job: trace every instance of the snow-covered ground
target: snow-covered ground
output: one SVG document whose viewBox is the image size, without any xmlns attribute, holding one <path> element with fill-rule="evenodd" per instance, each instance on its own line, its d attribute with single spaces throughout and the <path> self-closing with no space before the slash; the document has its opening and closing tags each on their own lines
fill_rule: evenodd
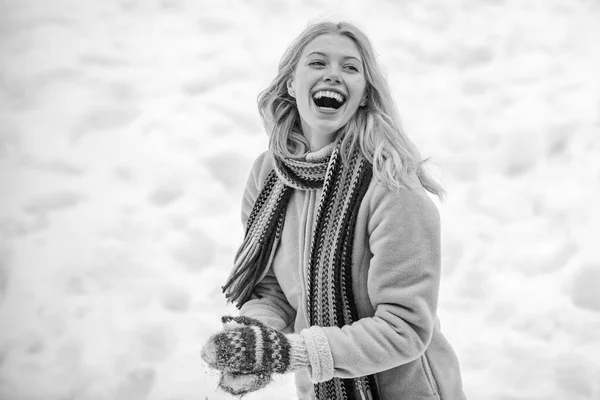
<svg viewBox="0 0 600 400">
<path fill-rule="evenodd" d="M 433 162 L 449 193 L 448 201 L 439 205 L 442 216 L 444 269 L 439 312 L 443 328 L 460 357 L 468 398 L 480 400 L 600 400 L 600 140 L 600 2 L 593 0 L 300 1 L 242 0 L 0 0 L 0 400 L 215 400 L 228 398 L 215 390 L 217 377 L 202 365 L 198 352 L 210 334 L 219 329 L 219 316 L 233 312 L 219 293 L 242 235 L 239 219 L 240 196 L 250 163 L 268 144 L 256 110 L 256 96 L 274 75 L 279 58 L 290 41 L 313 19 L 328 17 L 353 20 L 369 34 L 384 66 L 410 136 Z M 289 377 L 279 377 L 273 386 L 247 399 L 291 399 L 295 390 Z"/>
</svg>

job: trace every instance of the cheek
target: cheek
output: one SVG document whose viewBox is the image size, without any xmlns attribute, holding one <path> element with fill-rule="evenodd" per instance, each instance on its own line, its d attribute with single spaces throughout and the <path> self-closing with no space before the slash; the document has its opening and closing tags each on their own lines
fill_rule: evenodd
<svg viewBox="0 0 600 400">
<path fill-rule="evenodd" d="M 352 102 L 360 102 L 366 90 L 366 85 L 364 81 L 358 80 L 356 81 L 351 83 L 349 88 L 351 91 L 352 98 Z"/>
<path fill-rule="evenodd" d="M 359 101 L 363 99 L 362 98 L 364 95 L 366 91 L 366 82 L 363 80 L 357 84 L 357 97 L 359 97 Z"/>
<path fill-rule="evenodd" d="M 294 78 L 294 82 L 298 89 L 304 88 L 305 89 L 309 86 L 313 84 L 315 80 L 314 75 L 314 73 L 310 73 L 313 71 L 310 71 L 302 70 L 297 72 Z"/>
</svg>

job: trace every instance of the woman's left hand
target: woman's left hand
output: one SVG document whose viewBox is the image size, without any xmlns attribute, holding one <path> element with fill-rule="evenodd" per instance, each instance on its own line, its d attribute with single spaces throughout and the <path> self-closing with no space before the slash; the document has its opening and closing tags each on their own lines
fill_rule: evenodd
<svg viewBox="0 0 600 400">
<path fill-rule="evenodd" d="M 309 367 L 308 353 L 301 335 L 286 335 L 267 326 L 255 319 L 243 316 L 237 317 L 226 316 L 222 318 L 224 330 L 212 336 L 202 350 L 201 355 L 204 361 L 208 363 L 210 367 L 226 372 L 237 374 L 253 374 L 270 375 L 274 373 L 283 373 Z"/>
</svg>

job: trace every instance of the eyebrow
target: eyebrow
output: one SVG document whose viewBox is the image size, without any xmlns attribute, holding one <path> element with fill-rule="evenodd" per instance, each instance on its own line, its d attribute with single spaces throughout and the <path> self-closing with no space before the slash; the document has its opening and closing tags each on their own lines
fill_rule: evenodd
<svg viewBox="0 0 600 400">
<path fill-rule="evenodd" d="M 307 57 L 314 54 L 323 56 L 324 57 L 328 57 L 328 55 L 324 53 L 316 51 L 313 51 L 307 55 Z M 352 56 L 344 56 L 341 58 L 346 59 L 353 59 L 359 62 L 361 62 L 361 60 L 356 57 Z"/>
</svg>

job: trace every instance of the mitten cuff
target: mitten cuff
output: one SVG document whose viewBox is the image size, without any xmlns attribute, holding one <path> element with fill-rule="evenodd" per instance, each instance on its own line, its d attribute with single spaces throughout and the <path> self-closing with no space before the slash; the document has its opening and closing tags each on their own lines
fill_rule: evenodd
<svg viewBox="0 0 600 400">
<path fill-rule="evenodd" d="M 328 340 L 323 329 L 318 326 L 312 326 L 309 328 L 305 329 L 300 332 L 300 336 L 302 337 L 307 350 L 310 366 L 311 380 L 315 383 L 328 381 L 333 378 L 334 370 L 333 356 L 332 355 Z"/>
<path fill-rule="evenodd" d="M 309 356 L 305 342 L 302 336 L 298 334 L 289 334 L 285 336 L 289 340 L 290 348 L 289 352 L 290 354 L 290 362 L 286 372 L 292 372 L 297 371 L 303 369 L 309 369 L 310 365 Z"/>
</svg>

